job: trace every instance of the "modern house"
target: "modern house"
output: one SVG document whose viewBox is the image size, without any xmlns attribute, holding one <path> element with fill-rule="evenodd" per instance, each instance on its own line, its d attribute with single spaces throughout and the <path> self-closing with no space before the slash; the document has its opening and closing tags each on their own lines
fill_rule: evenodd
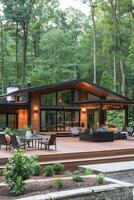
<svg viewBox="0 0 134 200">
<path fill-rule="evenodd" d="M 125 115 L 124 124 L 128 126 L 128 105 L 134 105 L 134 101 L 127 98 L 121 95 L 107 89 L 83 80 L 75 80 L 51 85 L 40 86 L 34 87 L 29 87 L 22 89 L 14 88 L 10 88 L 7 94 L 0 96 L 0 128 L 10 127 L 14 129 L 17 128 L 22 128 L 26 125 L 32 126 L 33 129 L 42 132 L 53 132 L 62 133 L 70 132 L 70 127 L 74 126 L 91 127 L 98 125 L 104 124 L 106 121 L 107 110 L 124 110 Z"/>
</svg>

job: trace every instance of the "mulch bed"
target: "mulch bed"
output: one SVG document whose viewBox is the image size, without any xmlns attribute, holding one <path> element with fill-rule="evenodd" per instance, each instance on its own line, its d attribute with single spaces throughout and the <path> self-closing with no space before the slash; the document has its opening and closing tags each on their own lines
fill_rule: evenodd
<svg viewBox="0 0 134 200">
<path fill-rule="evenodd" d="M 36 179 L 36 182 L 27 183 L 26 186 L 27 190 L 26 191 L 23 195 L 15 197 L 9 190 L 7 186 L 6 186 L 1 189 L 0 190 L 0 200 L 14 200 L 21 197 L 21 198 L 24 197 L 32 196 L 36 195 L 45 194 L 52 192 L 62 191 L 63 190 L 76 189 L 80 188 L 93 186 L 97 186 L 98 184 L 94 178 L 85 178 L 83 182 L 75 182 L 72 180 L 64 180 L 64 185 L 62 189 L 59 189 L 55 183 L 53 182 L 55 181 L 50 179 L 50 180 L 46 182 L 39 182 L 38 180 L 43 178 L 44 179 L 46 178 L 43 176 L 39 177 L 33 177 L 33 179 Z M 0 177 L 0 182 L 1 182 L 5 179 L 2 177 Z M 110 184 L 107 182 L 105 182 L 105 184 Z M 60 175 L 59 179 L 61 177 Z"/>
</svg>

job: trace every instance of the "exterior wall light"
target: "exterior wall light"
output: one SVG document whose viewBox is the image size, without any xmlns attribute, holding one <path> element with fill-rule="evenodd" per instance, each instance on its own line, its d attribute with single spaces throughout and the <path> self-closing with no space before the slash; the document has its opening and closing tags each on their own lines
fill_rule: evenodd
<svg viewBox="0 0 134 200">
<path fill-rule="evenodd" d="M 86 111 L 86 107 L 82 107 L 81 110 L 84 114 Z"/>
<path fill-rule="evenodd" d="M 38 108 L 34 108 L 33 113 L 38 113 Z"/>
</svg>

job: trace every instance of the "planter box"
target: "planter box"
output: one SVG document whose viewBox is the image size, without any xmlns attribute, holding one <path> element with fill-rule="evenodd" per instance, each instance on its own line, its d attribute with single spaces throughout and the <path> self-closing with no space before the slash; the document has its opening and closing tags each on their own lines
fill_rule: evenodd
<svg viewBox="0 0 134 200">
<path fill-rule="evenodd" d="M 84 188 L 75 189 L 73 190 L 69 190 L 51 193 L 44 195 L 39 195 L 28 197 L 17 199 L 20 200 L 57 200 L 99 200 L 115 200 L 113 199 L 120 200 L 133 200 L 133 185 L 128 183 L 109 178 L 105 178 L 106 181 L 110 182 L 110 184 Z M 89 177 L 96 177 L 93 175 Z"/>
</svg>

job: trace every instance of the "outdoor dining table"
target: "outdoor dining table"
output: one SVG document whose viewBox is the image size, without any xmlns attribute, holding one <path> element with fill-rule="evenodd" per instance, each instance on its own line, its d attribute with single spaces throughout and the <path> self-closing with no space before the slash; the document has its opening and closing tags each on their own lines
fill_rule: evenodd
<svg viewBox="0 0 134 200">
<path fill-rule="evenodd" d="M 24 136 L 20 137 L 21 141 L 24 143 L 24 147 L 25 149 L 27 144 L 29 146 L 27 147 L 38 148 L 39 150 L 40 146 L 39 148 L 39 143 L 43 141 L 41 140 L 45 140 L 47 137 L 48 136 L 38 135 L 32 135 L 28 137 L 26 136 Z M 32 144 L 32 146 L 29 145 Z"/>
</svg>

